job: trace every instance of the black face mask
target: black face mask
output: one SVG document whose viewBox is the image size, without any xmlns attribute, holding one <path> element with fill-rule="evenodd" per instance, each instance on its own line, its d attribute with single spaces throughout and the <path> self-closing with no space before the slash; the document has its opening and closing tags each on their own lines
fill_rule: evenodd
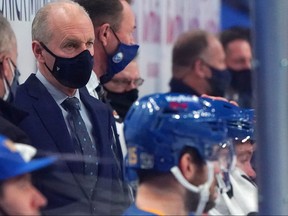
<svg viewBox="0 0 288 216">
<path fill-rule="evenodd" d="M 88 82 L 90 78 L 93 67 L 93 57 L 88 50 L 85 50 L 76 56 L 72 58 L 66 58 L 60 57 L 56 55 L 51 51 L 42 43 L 40 42 L 41 46 L 51 55 L 55 58 L 55 60 L 54 65 L 52 70 L 48 67 L 46 63 L 45 64 L 46 67 L 56 79 L 58 81 L 63 85 L 67 87 L 76 89 L 79 88 L 84 87 Z"/>
<path fill-rule="evenodd" d="M 246 69 L 237 71 L 230 68 L 229 69 L 232 78 L 231 82 L 231 86 L 232 88 L 240 93 L 251 93 L 252 91 L 252 73 L 250 69 Z"/>
<path fill-rule="evenodd" d="M 122 93 L 118 93 L 112 92 L 108 90 L 105 87 L 107 94 L 106 96 L 108 100 L 111 105 L 116 111 L 121 118 L 124 119 L 128 111 L 131 106 L 138 98 L 138 89 L 133 89 L 129 91 Z"/>
<path fill-rule="evenodd" d="M 208 65 L 212 73 L 212 77 L 209 79 L 208 80 L 209 83 L 211 88 L 211 92 L 209 94 L 213 96 L 218 96 L 223 97 L 225 93 L 226 90 L 230 84 L 231 80 L 231 76 L 228 70 L 219 70 L 215 68 Z"/>
</svg>

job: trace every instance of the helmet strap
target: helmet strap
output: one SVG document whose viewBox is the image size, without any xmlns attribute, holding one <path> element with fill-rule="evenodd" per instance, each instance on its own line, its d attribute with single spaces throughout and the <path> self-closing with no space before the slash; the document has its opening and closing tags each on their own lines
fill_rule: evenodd
<svg viewBox="0 0 288 216">
<path fill-rule="evenodd" d="M 186 189 L 195 193 L 200 193 L 200 198 L 195 215 L 201 215 L 209 198 L 210 192 L 209 190 L 214 178 L 214 168 L 213 163 L 207 162 L 208 172 L 208 177 L 207 181 L 203 184 L 202 185 L 196 186 L 187 181 L 182 174 L 178 166 L 175 166 L 170 169 L 171 172 L 175 177 L 179 183 L 183 185 Z"/>
</svg>

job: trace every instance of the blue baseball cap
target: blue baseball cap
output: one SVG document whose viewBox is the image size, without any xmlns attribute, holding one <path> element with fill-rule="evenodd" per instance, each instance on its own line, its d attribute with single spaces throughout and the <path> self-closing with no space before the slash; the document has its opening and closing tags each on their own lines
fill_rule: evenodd
<svg viewBox="0 0 288 216">
<path fill-rule="evenodd" d="M 39 159 L 27 160 L 24 159 L 24 158 L 16 147 L 16 145 L 10 140 L 6 137 L 0 135 L 0 180 L 4 180 L 18 176 L 27 173 L 40 169 L 49 165 L 53 163 L 56 159 L 55 157 L 47 157 Z"/>
</svg>

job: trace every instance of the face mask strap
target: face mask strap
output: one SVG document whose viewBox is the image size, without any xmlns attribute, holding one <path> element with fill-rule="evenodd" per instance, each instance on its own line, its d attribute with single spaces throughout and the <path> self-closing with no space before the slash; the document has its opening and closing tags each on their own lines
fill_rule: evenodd
<svg viewBox="0 0 288 216">
<path fill-rule="evenodd" d="M 10 86 L 7 79 L 6 78 L 5 76 L 3 82 L 4 83 L 5 93 L 3 97 L 3 100 L 6 101 L 7 101 L 8 97 L 9 99 L 10 89 L 11 87 Z"/>
<path fill-rule="evenodd" d="M 122 43 L 117 35 L 111 26 L 110 27 L 110 28 L 114 35 L 120 44 L 121 43 Z"/>
<path fill-rule="evenodd" d="M 17 74 L 16 73 L 17 67 L 11 59 L 9 59 L 9 63 L 11 71 L 12 71 L 13 76 L 10 86 L 12 84 L 14 79 L 16 78 Z M 14 68 L 12 68 L 13 65 Z"/>
<path fill-rule="evenodd" d="M 51 53 L 53 52 L 49 50 L 48 47 L 47 47 L 43 44 L 45 43 L 39 42 L 42 47 L 51 55 L 56 58 L 59 56 L 57 56 L 53 53 Z M 46 61 L 44 64 L 45 66 L 50 72 L 51 73 L 53 74 L 53 70 L 50 69 L 46 63 Z"/>
<path fill-rule="evenodd" d="M 11 87 L 8 80 L 4 74 L 4 70 L 3 73 L 3 81 L 5 92 L 3 98 L 4 101 L 6 101 L 10 98 L 9 97 L 11 91 Z M 3 67 L 3 62 L 0 62 L 0 63 Z"/>
<path fill-rule="evenodd" d="M 59 56 L 56 56 L 53 52 L 49 50 L 47 46 L 43 45 L 45 44 L 41 42 L 39 42 L 42 47 L 51 55 L 56 58 Z"/>
</svg>

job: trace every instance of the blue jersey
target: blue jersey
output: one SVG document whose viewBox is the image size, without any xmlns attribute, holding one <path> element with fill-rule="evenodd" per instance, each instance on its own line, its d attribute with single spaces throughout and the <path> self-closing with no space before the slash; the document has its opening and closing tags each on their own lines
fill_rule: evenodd
<svg viewBox="0 0 288 216">
<path fill-rule="evenodd" d="M 147 211 L 142 210 L 137 207 L 136 206 L 134 202 L 123 214 L 123 216 L 132 216 L 136 215 L 135 216 L 139 215 L 152 216 L 158 216 L 159 214 L 152 213 Z"/>
<path fill-rule="evenodd" d="M 123 214 L 123 216 L 157 216 L 164 215 L 164 214 L 156 210 L 146 211 L 139 209 L 135 204 L 134 202 Z M 194 214 L 192 213 L 190 213 L 189 216 L 194 216 Z"/>
</svg>

